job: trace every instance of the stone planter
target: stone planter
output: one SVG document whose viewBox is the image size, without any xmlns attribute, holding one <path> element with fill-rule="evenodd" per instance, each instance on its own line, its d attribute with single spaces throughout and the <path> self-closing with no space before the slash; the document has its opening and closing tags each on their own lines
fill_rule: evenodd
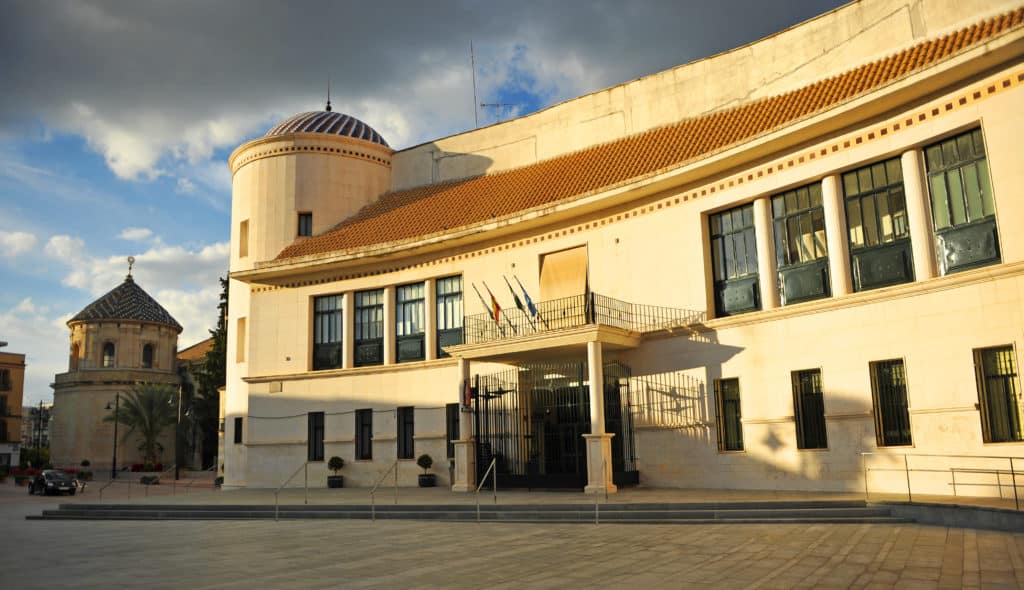
<svg viewBox="0 0 1024 590">
<path fill-rule="evenodd" d="M 418 481 L 419 487 L 436 487 L 436 474 L 418 474 Z"/>
<path fill-rule="evenodd" d="M 327 477 L 327 487 L 334 489 L 343 488 L 343 480 L 344 476 L 338 475 L 331 475 Z"/>
</svg>

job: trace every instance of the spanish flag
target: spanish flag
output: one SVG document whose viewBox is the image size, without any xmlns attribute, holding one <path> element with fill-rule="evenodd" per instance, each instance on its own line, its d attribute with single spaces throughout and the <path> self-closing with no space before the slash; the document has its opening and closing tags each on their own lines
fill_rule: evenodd
<svg viewBox="0 0 1024 590">
<path fill-rule="evenodd" d="M 484 285 L 488 292 L 491 300 L 492 310 L 492 314 L 495 322 L 500 323 L 500 317 L 501 307 L 497 301 L 495 297 L 489 288 L 485 283 Z"/>
</svg>

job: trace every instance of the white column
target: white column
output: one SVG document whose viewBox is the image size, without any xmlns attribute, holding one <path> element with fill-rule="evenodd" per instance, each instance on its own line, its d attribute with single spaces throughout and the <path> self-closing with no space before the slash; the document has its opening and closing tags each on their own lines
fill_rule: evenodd
<svg viewBox="0 0 1024 590">
<path fill-rule="evenodd" d="M 852 279 L 847 236 L 844 202 L 839 190 L 839 175 L 830 175 L 822 179 L 822 200 L 826 233 L 832 296 L 839 297 L 849 294 L 852 290 Z"/>
<path fill-rule="evenodd" d="M 600 342 L 587 342 L 591 434 L 584 434 L 587 454 L 587 472 L 588 480 L 584 493 L 612 493 L 618 491 L 613 482 L 611 448 L 610 444 L 613 434 L 606 433 L 605 428 L 603 377 L 603 361 L 602 346 Z"/>
<path fill-rule="evenodd" d="M 437 358 L 437 331 L 436 321 L 437 317 L 436 312 L 436 283 L 434 279 L 425 280 L 424 295 L 424 308 L 425 320 L 424 324 L 425 334 L 425 360 L 433 360 Z"/>
<path fill-rule="evenodd" d="M 383 343 L 384 353 L 383 364 L 388 365 L 395 363 L 396 331 L 396 301 L 395 286 L 391 285 L 384 288 L 384 334 Z"/>
<path fill-rule="evenodd" d="M 775 308 L 780 305 L 779 296 L 777 267 L 774 247 L 772 223 L 769 197 L 763 197 L 754 201 L 753 208 L 757 252 L 761 309 L 766 310 Z"/>
<path fill-rule="evenodd" d="M 901 161 L 908 221 L 909 225 L 915 276 L 915 281 L 923 281 L 938 276 L 937 267 L 933 249 L 932 227 L 924 181 L 925 176 L 922 163 L 921 150 L 913 149 L 902 154 Z"/>
<path fill-rule="evenodd" d="M 355 334 L 354 311 L 354 299 L 352 291 L 343 293 L 343 329 L 342 334 L 343 368 L 352 368 L 354 365 L 354 338 Z"/>
<path fill-rule="evenodd" d="M 475 490 L 476 482 L 475 448 L 473 418 L 474 414 L 463 405 L 464 388 L 470 377 L 470 364 L 467 359 L 458 358 L 458 400 L 460 407 L 459 429 L 460 440 L 454 441 L 455 453 L 455 464 L 454 481 L 452 485 L 452 491 L 463 492 L 470 492 Z"/>
</svg>

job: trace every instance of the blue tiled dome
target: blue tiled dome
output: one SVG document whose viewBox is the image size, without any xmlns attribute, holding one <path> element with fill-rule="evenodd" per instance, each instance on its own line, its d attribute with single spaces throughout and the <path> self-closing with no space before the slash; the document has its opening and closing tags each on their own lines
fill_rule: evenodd
<svg viewBox="0 0 1024 590">
<path fill-rule="evenodd" d="M 320 133 L 350 137 L 373 142 L 386 147 L 390 147 L 381 135 L 373 128 L 356 118 L 341 113 L 329 111 L 311 111 L 294 115 L 269 130 L 264 137 L 269 137 L 294 133 Z"/>
</svg>

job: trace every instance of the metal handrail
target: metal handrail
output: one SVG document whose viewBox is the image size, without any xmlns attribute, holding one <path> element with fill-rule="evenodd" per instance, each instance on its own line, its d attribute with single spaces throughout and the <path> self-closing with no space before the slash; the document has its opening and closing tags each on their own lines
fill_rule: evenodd
<svg viewBox="0 0 1024 590">
<path fill-rule="evenodd" d="M 953 455 L 913 453 L 862 452 L 862 466 L 864 473 L 864 481 L 865 499 L 870 500 L 868 477 L 868 471 L 902 471 L 897 468 L 868 468 L 867 463 L 867 456 L 891 457 L 896 458 L 902 456 L 907 485 L 908 502 L 913 502 L 910 472 L 933 473 L 946 473 L 950 474 L 955 497 L 958 483 L 956 477 L 957 471 L 968 471 L 982 473 L 993 474 L 997 476 L 998 484 L 959 483 L 962 486 L 998 485 L 1000 490 L 1000 497 L 1002 497 L 1002 483 L 1001 474 L 1008 473 L 1012 476 L 1009 484 L 1014 490 L 1015 508 L 1021 510 L 1016 471 L 1014 461 L 1024 459 L 1024 457 L 976 455 Z M 1001 469 L 979 469 L 951 466 L 944 468 L 910 468 L 910 457 L 952 459 L 995 460 L 1009 462 L 1009 471 Z"/>
<path fill-rule="evenodd" d="M 479 493 L 482 487 L 486 482 L 488 475 L 493 473 L 493 479 L 492 484 L 494 503 L 496 506 L 497 500 L 496 494 L 497 490 L 496 469 L 495 469 L 497 457 L 491 459 L 492 460 L 489 465 L 476 489 L 476 506 L 477 518 L 478 524 L 481 520 L 480 501 Z"/>
<path fill-rule="evenodd" d="M 379 486 L 391 471 L 394 470 L 394 502 L 396 506 L 398 503 L 398 470 L 397 472 L 398 459 L 396 458 L 393 462 L 377 481 L 370 491 L 371 509 L 371 520 L 375 523 L 375 493 Z"/>
<path fill-rule="evenodd" d="M 275 522 L 279 520 L 279 493 L 299 472 L 305 470 L 305 496 L 304 503 L 308 505 L 308 467 L 309 461 L 305 461 L 299 468 L 276 489 L 274 493 L 275 501 Z"/>
</svg>

